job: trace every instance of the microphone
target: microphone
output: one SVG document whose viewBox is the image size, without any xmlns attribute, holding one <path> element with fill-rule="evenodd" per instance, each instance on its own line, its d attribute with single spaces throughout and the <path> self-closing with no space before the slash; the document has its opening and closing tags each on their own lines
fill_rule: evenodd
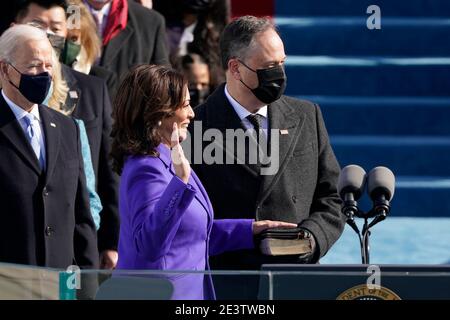
<svg viewBox="0 0 450 320">
<path fill-rule="evenodd" d="M 339 176 L 338 185 L 338 192 L 341 198 L 344 202 L 344 207 L 343 205 L 342 212 L 347 216 L 347 222 L 359 235 L 359 230 L 354 221 L 354 216 L 359 214 L 359 210 L 357 205 L 357 201 L 361 196 L 364 190 L 366 173 L 362 167 L 355 165 L 349 165 L 343 168 Z"/>
<path fill-rule="evenodd" d="M 369 225 L 369 228 L 386 218 L 390 211 L 390 202 L 394 196 L 395 186 L 395 177 L 392 171 L 385 167 L 380 166 L 373 169 L 369 172 L 367 180 L 368 188 L 368 193 L 373 202 L 373 206 L 372 210 L 368 213 L 370 217 L 375 217 Z"/>
</svg>

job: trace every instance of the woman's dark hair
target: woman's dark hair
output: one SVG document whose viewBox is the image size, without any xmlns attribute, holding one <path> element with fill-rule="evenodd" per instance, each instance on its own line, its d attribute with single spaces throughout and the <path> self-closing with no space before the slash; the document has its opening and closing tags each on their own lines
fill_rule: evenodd
<svg viewBox="0 0 450 320">
<path fill-rule="evenodd" d="M 210 72 L 210 85 L 212 90 L 225 81 L 225 73 L 222 68 L 219 43 L 221 33 L 230 20 L 231 14 L 231 9 L 230 0 L 153 0 L 153 9 L 161 13 L 165 18 L 168 29 L 174 28 L 175 29 L 182 27 L 184 29 L 183 20 L 184 14 L 195 14 L 197 17 L 197 24 L 193 32 L 194 40 L 187 45 L 188 53 L 195 53 L 201 55 L 207 62 Z M 177 69 L 181 69 L 181 59 L 179 55 L 178 49 L 172 48 L 169 58 L 172 65 Z M 172 39 L 168 45 L 174 45 Z"/>
<path fill-rule="evenodd" d="M 111 154 L 113 161 L 113 168 L 120 176 L 127 155 L 145 155 L 158 156 L 156 148 L 162 140 L 158 132 L 158 122 L 173 115 L 175 111 L 183 106 L 187 81 L 181 73 L 169 67 L 153 65 L 140 65 L 131 70 L 125 77 L 119 87 L 114 101 L 113 118 L 114 122 L 111 135 L 113 139 Z"/>
<path fill-rule="evenodd" d="M 188 70 L 192 64 L 198 63 L 199 64 L 203 64 L 207 65 L 207 62 L 204 57 L 198 54 L 194 53 L 188 53 L 187 55 L 183 56 L 180 58 L 181 64 L 181 70 Z"/>
<path fill-rule="evenodd" d="M 229 0 L 214 0 L 207 12 L 198 15 L 198 21 L 193 33 L 194 35 L 194 41 L 188 44 L 188 52 L 199 54 L 205 59 L 209 67 L 211 80 L 210 85 L 213 90 L 226 80 L 224 71 L 221 64 L 220 45 L 219 46 L 221 33 L 230 20 L 230 5 Z"/>
</svg>

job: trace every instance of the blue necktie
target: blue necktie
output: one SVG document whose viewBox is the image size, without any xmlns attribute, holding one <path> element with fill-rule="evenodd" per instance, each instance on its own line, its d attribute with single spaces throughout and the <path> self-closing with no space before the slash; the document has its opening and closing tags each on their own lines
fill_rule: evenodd
<svg viewBox="0 0 450 320">
<path fill-rule="evenodd" d="M 39 161 L 41 169 L 45 170 L 45 163 L 41 148 L 39 141 L 39 139 L 42 135 L 40 126 L 39 121 L 31 114 L 29 114 L 24 117 L 27 126 L 26 129 L 26 135 L 34 151 L 36 156 Z"/>
</svg>

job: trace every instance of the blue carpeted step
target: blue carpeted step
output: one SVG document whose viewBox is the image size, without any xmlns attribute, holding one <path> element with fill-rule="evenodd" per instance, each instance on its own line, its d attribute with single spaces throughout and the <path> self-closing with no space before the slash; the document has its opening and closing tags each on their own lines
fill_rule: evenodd
<svg viewBox="0 0 450 320">
<path fill-rule="evenodd" d="M 396 179 L 396 187 L 393 200 L 391 203 L 391 215 L 397 217 L 445 217 L 450 218 L 450 177 L 402 176 L 397 174 Z M 359 202 L 360 209 L 366 212 L 372 208 L 372 202 L 368 196 L 364 195 Z M 368 173 L 372 167 L 365 167 Z"/>
<path fill-rule="evenodd" d="M 349 164 L 357 164 L 368 170 L 377 166 L 387 166 L 397 175 L 443 176 L 450 176 L 450 137 L 444 137 L 378 136 L 331 136 L 330 139 L 337 158 L 341 166 L 343 167 Z"/>
<path fill-rule="evenodd" d="M 373 96 L 377 95 L 388 96 L 448 96 L 450 85 L 450 58 L 399 58 L 377 57 L 345 57 L 309 56 L 289 56 L 286 62 L 286 70 L 288 78 L 287 95 L 306 95 Z"/>
<path fill-rule="evenodd" d="M 403 18 L 384 18 L 381 30 L 369 30 L 366 26 L 366 19 L 359 17 L 320 17 L 316 18 L 302 17 L 277 17 L 275 21 L 278 26 L 285 45 L 285 52 L 290 55 L 332 55 L 337 56 L 341 55 L 390 56 L 448 56 L 450 52 L 450 19 L 425 19 Z"/>
<path fill-rule="evenodd" d="M 328 131 L 332 135 L 420 135 L 437 136 L 441 135 L 450 136 L 450 97 L 443 98 L 433 97 L 414 98 L 412 97 L 357 97 L 351 96 L 347 97 L 331 96 L 298 96 L 297 98 L 309 100 L 319 104 L 323 114 Z"/>
<path fill-rule="evenodd" d="M 450 1 L 444 0 L 411 0 L 407 1 L 389 0 L 332 0 L 275 0 L 275 16 L 369 16 L 366 13 L 368 7 L 375 4 L 379 6 L 381 11 L 381 16 L 410 16 L 415 17 L 420 16 L 435 17 L 433 16 L 444 17 L 448 17 L 450 10 Z"/>
</svg>

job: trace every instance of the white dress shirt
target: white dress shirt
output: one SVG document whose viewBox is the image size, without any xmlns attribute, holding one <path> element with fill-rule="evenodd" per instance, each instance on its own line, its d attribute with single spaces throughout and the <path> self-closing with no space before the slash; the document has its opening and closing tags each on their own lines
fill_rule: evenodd
<svg viewBox="0 0 450 320">
<path fill-rule="evenodd" d="M 183 56 L 189 53 L 188 52 L 187 48 L 188 44 L 194 41 L 194 35 L 193 33 L 195 28 L 197 24 L 197 22 L 196 22 L 185 28 L 182 34 L 180 39 L 179 50 L 179 56 Z"/>
<path fill-rule="evenodd" d="M 1 92 L 3 97 L 15 116 L 20 125 L 23 130 L 25 135 L 27 136 L 27 123 L 24 117 L 29 113 L 23 109 L 10 100 L 6 95 L 3 90 Z M 46 163 L 46 154 L 44 130 L 42 122 L 40 118 L 39 109 L 38 105 L 34 104 L 31 111 L 29 112 L 39 123 L 41 130 L 41 134 L 38 138 L 42 157 L 43 157 L 44 163 Z"/>
<path fill-rule="evenodd" d="M 246 109 L 229 94 L 227 87 L 227 85 L 226 84 L 224 90 L 227 98 L 230 103 L 239 117 L 241 121 L 246 129 L 254 129 L 253 125 L 250 122 L 246 117 L 250 115 L 253 114 Z M 267 138 L 268 120 L 268 107 L 267 105 L 260 108 L 256 113 L 262 116 L 263 116 L 262 127 L 263 130 Z"/>
<path fill-rule="evenodd" d="M 88 2 L 87 1 L 83 2 L 87 5 L 97 25 L 97 29 L 100 36 L 103 37 L 103 34 L 106 27 L 111 7 L 111 1 L 102 8 L 103 9 L 97 10 L 90 6 Z"/>
</svg>

